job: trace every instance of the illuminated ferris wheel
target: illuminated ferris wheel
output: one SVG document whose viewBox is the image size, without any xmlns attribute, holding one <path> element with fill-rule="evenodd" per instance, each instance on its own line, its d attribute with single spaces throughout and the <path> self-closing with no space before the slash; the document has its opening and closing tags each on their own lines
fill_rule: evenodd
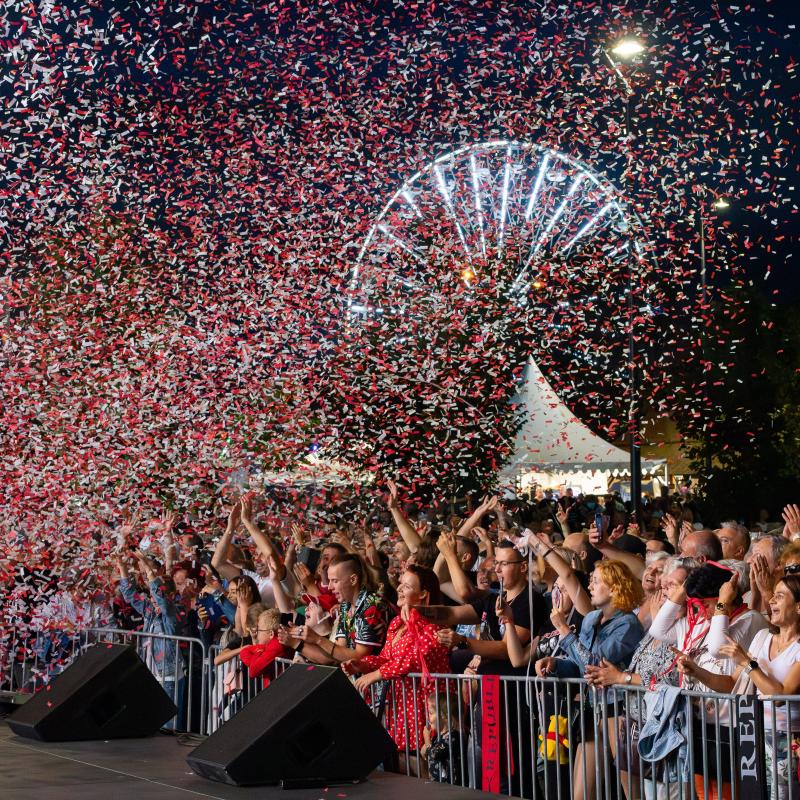
<svg viewBox="0 0 800 800">
<path fill-rule="evenodd" d="M 635 395 L 631 364 L 646 358 L 641 349 L 648 336 L 639 335 L 654 315 L 647 301 L 653 261 L 641 222 L 614 186 L 575 158 L 539 145 L 514 141 L 490 141 L 455 150 L 432 161 L 405 181 L 386 202 L 368 233 L 352 269 L 346 302 L 348 330 L 360 336 L 358 347 L 369 345 L 402 349 L 406 365 L 417 361 L 416 353 L 425 353 L 427 336 L 469 307 L 477 337 L 486 336 L 501 318 L 525 318 L 534 357 L 568 399 L 598 396 L 590 413 L 628 413 L 612 404 L 629 407 Z M 431 362 L 427 353 L 419 362 Z"/>
<path fill-rule="evenodd" d="M 509 300 L 524 305 L 530 302 L 531 290 L 542 288 L 555 267 L 568 273 L 572 264 L 583 273 L 610 274 L 642 258 L 641 227 L 613 186 L 572 157 L 538 145 L 513 141 L 491 141 L 461 148 L 440 157 L 407 179 L 385 204 L 363 243 L 351 275 L 348 307 L 351 318 L 383 313 L 387 275 L 409 290 L 436 291 L 436 281 L 430 278 L 448 271 L 470 288 L 491 277 L 502 280 Z"/>
</svg>

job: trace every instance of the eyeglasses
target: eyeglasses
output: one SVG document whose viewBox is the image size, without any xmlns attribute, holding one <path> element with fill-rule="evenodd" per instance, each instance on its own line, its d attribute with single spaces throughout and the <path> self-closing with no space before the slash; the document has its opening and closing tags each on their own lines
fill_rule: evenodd
<svg viewBox="0 0 800 800">
<path fill-rule="evenodd" d="M 495 569 L 502 569 L 507 565 L 524 563 L 524 560 L 516 560 L 512 561 L 495 561 Z"/>
<path fill-rule="evenodd" d="M 800 562 L 795 564 L 791 564 L 784 566 L 784 575 L 791 575 L 800 573 Z"/>
</svg>

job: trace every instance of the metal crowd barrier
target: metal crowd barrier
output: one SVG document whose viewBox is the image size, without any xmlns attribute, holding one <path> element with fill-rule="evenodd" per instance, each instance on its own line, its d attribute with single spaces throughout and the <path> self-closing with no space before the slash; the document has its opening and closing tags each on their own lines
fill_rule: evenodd
<svg viewBox="0 0 800 800">
<path fill-rule="evenodd" d="M 762 701 L 755 697 L 680 690 L 673 699 L 675 704 L 655 737 L 645 737 L 652 746 L 649 761 L 640 755 L 641 738 L 659 695 L 636 685 L 594 689 L 581 679 L 536 678 L 531 676 L 474 676 L 450 674 L 413 675 L 372 685 L 364 697 L 398 744 L 399 765 L 406 774 L 503 795 L 546 800 L 800 800 L 797 753 L 800 748 L 800 696 L 775 697 Z M 220 647 L 205 648 L 199 639 L 112 629 L 90 629 L 60 642 L 57 659 L 48 661 L 29 648 L 28 658 L 6 658 L 0 687 L 26 692 L 38 689 L 90 645 L 101 641 L 132 644 L 180 709 L 170 725 L 176 730 L 212 734 L 263 689 L 262 678 L 251 679 L 238 658 L 214 666 Z M 277 677 L 291 662 L 278 658 L 269 677 Z M 155 650 L 170 657 L 154 659 Z"/>
<path fill-rule="evenodd" d="M 133 647 L 178 708 L 177 714 L 165 727 L 176 731 L 205 734 L 209 732 L 208 725 L 209 663 L 205 646 L 201 639 L 108 628 L 89 628 L 69 635 L 56 631 L 26 632 L 24 641 L 14 634 L 10 638 L 10 645 L 5 652 L 0 679 L 0 691 L 8 698 L 23 698 L 39 690 L 68 666 L 91 645 L 99 643 L 127 644 Z"/>
<path fill-rule="evenodd" d="M 658 694 L 635 685 L 595 689 L 582 680 L 515 676 L 413 675 L 371 686 L 365 698 L 398 744 L 400 769 L 409 775 L 509 796 L 553 800 L 800 800 L 797 751 L 800 747 L 800 697 L 776 697 L 762 701 L 754 697 L 681 690 L 671 713 L 665 718 L 663 740 L 675 737 L 682 745 L 658 757 L 657 747 L 648 761 L 640 755 L 638 741 Z M 244 681 L 239 709 L 261 689 L 261 683 Z M 219 713 L 208 726 L 211 732 L 226 719 Z M 277 660 L 277 674 L 292 662 Z"/>
<path fill-rule="evenodd" d="M 15 627 L 3 632 L 0 648 L 0 693 L 8 699 L 15 696 L 22 697 L 31 694 L 44 686 L 56 675 L 72 662 L 80 650 L 80 635 L 47 630 L 34 632 L 27 628 L 22 632 Z"/>
</svg>

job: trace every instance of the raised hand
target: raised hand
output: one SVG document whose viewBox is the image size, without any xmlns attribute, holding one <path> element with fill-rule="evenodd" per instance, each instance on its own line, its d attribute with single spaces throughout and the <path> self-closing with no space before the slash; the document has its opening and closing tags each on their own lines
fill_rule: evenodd
<svg viewBox="0 0 800 800">
<path fill-rule="evenodd" d="M 554 628 L 558 631 L 560 635 L 564 635 L 570 631 L 562 606 L 562 601 L 560 598 L 559 601 L 554 604 L 550 614 L 550 618 Z"/>
<path fill-rule="evenodd" d="M 318 644 L 323 637 L 319 634 L 309 625 L 303 625 L 289 628 L 289 635 L 296 639 L 305 641 L 312 644 Z"/>
<path fill-rule="evenodd" d="M 159 521 L 159 526 L 164 533 L 167 533 L 171 532 L 177 520 L 177 514 L 173 511 L 164 511 L 161 515 Z"/>
<path fill-rule="evenodd" d="M 613 544 L 618 539 L 625 534 L 625 524 L 620 524 L 613 529 L 610 534 L 607 538 L 608 542 Z"/>
<path fill-rule="evenodd" d="M 736 601 L 738 594 L 738 586 L 739 576 L 737 572 L 734 573 L 730 580 L 722 585 L 719 592 L 718 602 L 731 607 Z"/>
<path fill-rule="evenodd" d="M 498 505 L 499 499 L 496 495 L 488 498 L 481 504 L 480 508 L 483 514 L 487 513 L 495 509 L 495 507 Z"/>
<path fill-rule="evenodd" d="M 386 482 L 389 490 L 389 497 L 387 503 L 387 507 L 391 510 L 399 508 L 398 497 L 398 488 L 395 482 L 388 478 Z"/>
<path fill-rule="evenodd" d="M 241 580 L 237 587 L 237 600 L 238 604 L 247 608 L 256 602 L 257 598 L 255 597 L 249 584 Z"/>
<path fill-rule="evenodd" d="M 252 497 L 248 494 L 243 497 L 240 501 L 240 507 L 241 519 L 244 524 L 247 525 L 252 523 Z"/>
<path fill-rule="evenodd" d="M 682 583 L 675 586 L 670 593 L 669 600 L 674 603 L 681 605 L 686 603 L 687 596 L 683 583 Z"/>
<path fill-rule="evenodd" d="M 442 532 L 436 541 L 437 549 L 445 556 L 456 553 L 456 546 L 455 535 L 451 532 Z"/>
<path fill-rule="evenodd" d="M 601 528 L 599 531 L 594 523 L 590 526 L 588 533 L 590 543 L 597 549 L 610 543 L 610 540 L 607 534 L 607 530 L 609 523 L 609 517 L 605 516 L 602 516 L 602 521 Z M 619 526 L 614 531 L 615 534 L 621 526 Z M 615 538 L 619 538 L 621 534 L 617 534 Z"/>
<path fill-rule="evenodd" d="M 352 543 L 348 536 L 344 532 L 340 531 L 335 531 L 331 536 L 331 541 L 342 546 L 343 547 L 348 550 L 352 550 Z"/>
<path fill-rule="evenodd" d="M 680 538 L 679 542 L 682 543 L 686 536 L 694 533 L 694 529 L 693 524 L 687 521 L 684 521 L 681 526 Z"/>
<path fill-rule="evenodd" d="M 313 586 L 315 582 L 312 574 L 306 565 L 301 563 L 298 563 L 294 565 L 293 571 L 295 576 L 302 586 L 305 587 Z"/>
<path fill-rule="evenodd" d="M 675 517 L 667 513 L 664 516 L 662 525 L 668 541 L 675 544 L 678 542 L 679 526 Z"/>
<path fill-rule="evenodd" d="M 208 566 L 204 566 L 204 572 L 205 582 L 200 594 L 212 594 L 218 591 L 222 591 L 222 584 L 215 576 L 212 570 Z"/>
<path fill-rule="evenodd" d="M 293 539 L 296 544 L 297 548 L 302 548 L 305 544 L 305 534 L 301 527 L 294 523 L 291 526 L 291 532 Z"/>
<path fill-rule="evenodd" d="M 238 527 L 241 517 L 241 505 L 240 501 L 235 501 L 229 511 L 227 526 L 229 531 L 233 531 Z"/>
<path fill-rule="evenodd" d="M 751 577 L 753 582 L 761 594 L 771 596 L 774 586 L 774 579 L 769 568 L 769 566 L 765 556 L 758 554 L 754 558 L 751 564 Z"/>
<path fill-rule="evenodd" d="M 293 649 L 300 644 L 300 640 L 291 636 L 288 629 L 282 626 L 278 628 L 276 636 L 281 644 L 285 646 Z"/>
<path fill-rule="evenodd" d="M 785 505 L 782 516 L 784 520 L 785 524 L 783 532 L 784 536 L 791 541 L 800 535 L 800 506 L 793 504 Z"/>
</svg>

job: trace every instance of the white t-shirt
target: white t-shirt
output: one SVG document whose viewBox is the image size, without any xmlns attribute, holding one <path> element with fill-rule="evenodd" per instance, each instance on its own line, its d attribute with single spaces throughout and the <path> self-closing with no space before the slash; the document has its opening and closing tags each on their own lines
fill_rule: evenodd
<svg viewBox="0 0 800 800">
<path fill-rule="evenodd" d="M 762 672 L 783 683 L 788 675 L 791 667 L 800 661 L 800 641 L 794 642 L 781 652 L 770 662 L 769 655 L 774 636 L 769 630 L 765 629 L 757 633 L 751 644 L 749 651 L 758 662 Z M 773 728 L 773 703 L 763 696 L 759 689 L 758 696 L 764 701 L 764 720 L 765 732 L 769 734 Z M 779 704 L 775 710 L 775 726 L 778 731 L 787 731 L 788 716 L 786 704 Z M 800 711 L 793 702 L 791 731 L 800 731 Z"/>
<path fill-rule="evenodd" d="M 749 610 L 734 617 L 732 623 L 726 616 L 716 615 L 712 616 L 710 622 L 700 622 L 697 630 L 690 634 L 688 621 L 685 616 L 679 617 L 683 612 L 683 607 L 668 600 L 662 606 L 652 623 L 649 633 L 655 638 L 675 646 L 679 649 L 690 654 L 699 666 L 712 673 L 732 676 L 735 670 L 734 662 L 719 654 L 719 645 L 727 643 L 724 632 L 745 648 L 749 647 L 757 632 L 767 627 L 767 622 L 760 613 Z M 702 691 L 709 688 L 697 680 L 686 676 L 682 682 L 683 689 Z"/>
<path fill-rule="evenodd" d="M 273 608 L 276 604 L 274 591 L 272 581 L 269 576 L 260 575 L 256 572 L 251 570 L 243 569 L 240 573 L 251 578 L 255 581 L 261 596 L 261 601 L 270 608 Z"/>
</svg>

